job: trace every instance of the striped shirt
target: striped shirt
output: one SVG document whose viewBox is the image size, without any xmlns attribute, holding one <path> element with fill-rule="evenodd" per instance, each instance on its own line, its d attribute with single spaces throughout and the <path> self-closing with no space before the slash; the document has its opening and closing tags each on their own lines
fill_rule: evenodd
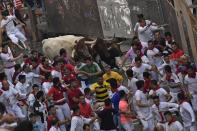
<svg viewBox="0 0 197 131">
<path fill-rule="evenodd" d="M 92 86 L 92 90 L 95 90 L 96 92 L 96 101 L 99 102 L 103 102 L 107 99 L 109 98 L 108 91 L 109 90 L 111 89 L 110 84 L 106 82 L 102 82 L 104 83 L 101 85 L 97 83 L 96 83 Z"/>
</svg>

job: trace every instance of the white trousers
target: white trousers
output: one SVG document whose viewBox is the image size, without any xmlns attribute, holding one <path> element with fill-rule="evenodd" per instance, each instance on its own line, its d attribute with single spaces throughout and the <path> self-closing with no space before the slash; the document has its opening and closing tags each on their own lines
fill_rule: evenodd
<svg viewBox="0 0 197 131">
<path fill-rule="evenodd" d="M 196 112 L 197 110 L 197 95 L 193 95 L 193 98 L 191 100 L 192 106 L 194 111 Z"/>
<path fill-rule="evenodd" d="M 184 131 L 197 131 L 197 127 L 195 126 L 191 126 L 187 127 L 184 127 Z"/>
<path fill-rule="evenodd" d="M 168 102 L 174 103 L 178 103 L 178 96 L 177 98 L 178 93 L 176 93 L 170 92 L 170 94 L 172 97 L 170 101 Z"/>
<path fill-rule="evenodd" d="M 145 120 L 140 119 L 141 122 L 143 126 L 143 131 L 154 131 L 155 126 L 154 125 L 154 119 L 151 118 L 151 119 L 145 121 Z"/>
<path fill-rule="evenodd" d="M 12 82 L 12 80 L 15 70 L 14 66 L 13 68 L 8 69 L 4 68 L 5 74 L 7 75 L 7 79 L 11 82 Z"/>
<path fill-rule="evenodd" d="M 90 131 L 100 131 L 100 126 L 98 121 L 97 120 L 93 122 L 90 126 Z M 87 118 L 88 121 L 91 121 L 92 118 Z"/>
<path fill-rule="evenodd" d="M 16 104 L 15 103 L 12 107 L 8 107 L 7 109 L 8 113 L 10 113 L 15 115 L 21 120 L 25 120 L 26 117 L 22 112 L 21 108 Z"/>
<path fill-rule="evenodd" d="M 13 43 L 18 44 L 19 40 L 23 43 L 27 40 L 25 36 L 24 37 L 24 33 L 23 35 L 20 31 L 17 30 L 15 33 L 9 34 L 8 35 L 8 36 L 11 40 Z"/>
<path fill-rule="evenodd" d="M 131 122 L 127 122 L 122 124 L 122 128 L 123 127 L 125 131 L 134 131 L 134 126 L 132 122 L 131 120 Z"/>
<path fill-rule="evenodd" d="M 59 120 L 62 121 L 66 119 L 66 118 L 70 118 L 71 116 L 71 112 L 69 107 L 67 103 L 66 103 L 62 105 L 56 105 L 56 108 L 57 106 L 56 114 Z M 65 125 L 61 125 L 60 127 L 61 131 L 66 131 Z"/>
</svg>

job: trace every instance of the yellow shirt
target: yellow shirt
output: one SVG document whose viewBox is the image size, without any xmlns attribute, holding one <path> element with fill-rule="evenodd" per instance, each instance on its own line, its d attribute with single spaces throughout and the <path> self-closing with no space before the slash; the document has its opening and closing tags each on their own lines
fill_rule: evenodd
<svg viewBox="0 0 197 131">
<path fill-rule="evenodd" d="M 106 72 L 103 76 L 104 81 L 108 81 L 107 80 L 112 78 L 116 79 L 119 84 L 121 84 L 119 82 L 124 78 L 119 74 L 117 72 L 111 71 L 109 75 L 108 75 Z"/>
<path fill-rule="evenodd" d="M 111 87 L 109 83 L 105 82 L 103 82 L 103 85 L 99 85 L 97 82 L 93 84 L 92 89 L 94 91 L 96 91 L 96 101 L 99 102 L 103 102 L 107 99 L 109 98 L 108 91 L 109 89 L 110 91 Z M 97 87 L 97 91 L 96 89 Z"/>
</svg>

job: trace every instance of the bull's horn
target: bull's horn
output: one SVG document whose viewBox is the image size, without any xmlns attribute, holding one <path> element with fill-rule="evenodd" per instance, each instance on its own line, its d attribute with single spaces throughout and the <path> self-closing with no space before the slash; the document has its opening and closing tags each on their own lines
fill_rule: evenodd
<svg viewBox="0 0 197 131">
<path fill-rule="evenodd" d="M 71 56 L 73 59 L 76 51 L 74 48 L 71 55 Z"/>
<path fill-rule="evenodd" d="M 122 42 L 120 42 L 115 44 L 120 45 L 124 43 Z"/>
<path fill-rule="evenodd" d="M 105 38 L 107 39 L 102 39 L 105 41 L 111 41 L 115 38 Z"/>
<path fill-rule="evenodd" d="M 83 43 L 90 45 L 95 44 L 97 40 L 96 38 L 94 41 L 86 41 Z"/>
</svg>

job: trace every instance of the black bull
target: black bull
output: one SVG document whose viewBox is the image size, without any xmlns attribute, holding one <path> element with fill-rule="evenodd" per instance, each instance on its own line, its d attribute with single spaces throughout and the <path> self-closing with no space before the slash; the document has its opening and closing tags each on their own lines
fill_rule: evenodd
<svg viewBox="0 0 197 131">
<path fill-rule="evenodd" d="M 85 44 L 83 45 L 86 46 L 88 48 L 89 52 L 89 53 L 94 60 L 95 60 L 97 55 L 99 55 L 101 60 L 105 62 L 107 64 L 111 66 L 111 68 L 115 68 L 113 67 L 119 68 L 116 63 L 115 57 L 119 57 L 123 54 L 120 48 L 120 45 L 119 44 L 107 41 L 106 41 L 102 39 L 97 38 L 97 39 L 93 46 L 91 47 Z M 75 57 L 77 57 L 81 59 L 85 58 L 85 57 L 81 51 L 76 48 L 76 53 Z M 100 61 L 99 62 L 100 64 Z"/>
</svg>

